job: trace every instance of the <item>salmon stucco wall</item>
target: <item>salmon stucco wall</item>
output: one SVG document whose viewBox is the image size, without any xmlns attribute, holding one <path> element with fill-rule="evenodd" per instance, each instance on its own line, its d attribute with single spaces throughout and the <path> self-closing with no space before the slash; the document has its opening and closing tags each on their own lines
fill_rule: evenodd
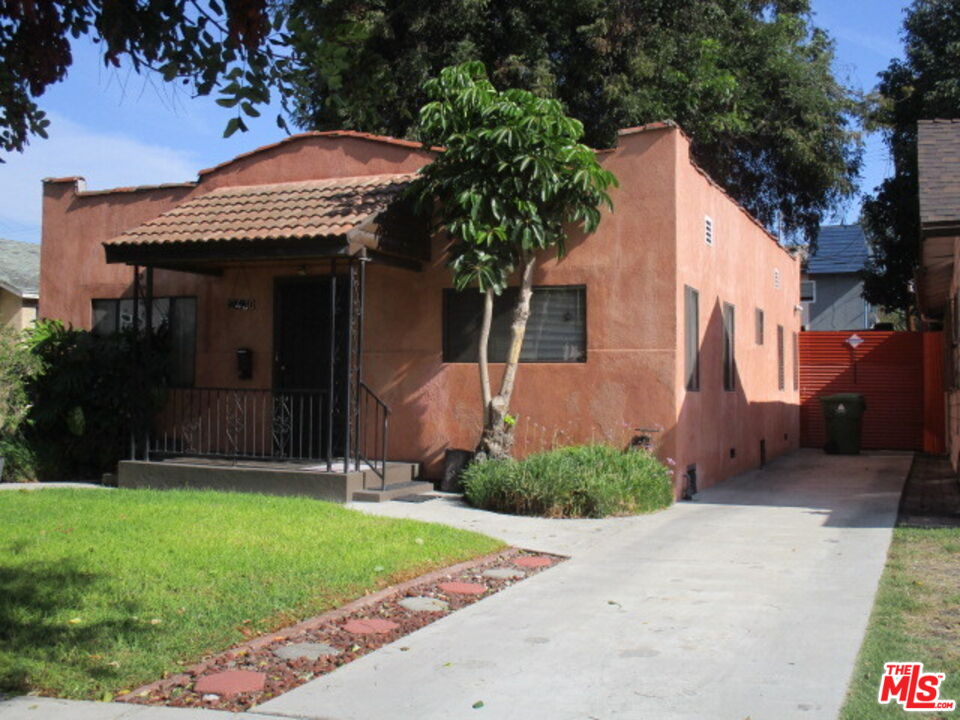
<svg viewBox="0 0 960 720">
<path fill-rule="evenodd" d="M 674 219 L 672 130 L 626 137 L 617 152 L 601 154 L 601 162 L 618 176 L 621 187 L 613 193 L 614 212 L 605 214 L 596 234 L 572 238 L 566 258 L 542 261 L 535 273 L 535 285 L 586 285 L 587 358 L 585 363 L 523 363 L 519 367 L 511 411 L 517 418 L 516 449 L 518 456 L 557 445 L 604 440 L 624 447 L 639 427 L 669 427 L 674 416 L 675 325 L 673 321 Z M 422 461 L 429 477 L 440 476 L 445 448 L 474 448 L 481 428 L 480 384 L 477 364 L 442 362 L 442 293 L 452 282 L 444 251 L 438 240 L 433 249 L 433 262 L 421 275 L 373 265 L 368 272 L 366 381 L 392 406 L 391 447 L 395 456 Z M 497 388 L 503 366 L 495 363 L 491 374 Z"/>
<path fill-rule="evenodd" d="M 60 319 L 77 327 L 90 328 L 91 316 L 90 299 L 131 296 L 132 270 L 124 265 L 106 265 L 102 243 L 168 210 L 183 201 L 223 186 L 291 182 L 312 179 L 412 172 L 429 162 L 432 154 L 409 142 L 382 143 L 355 133 L 307 133 L 254 151 L 200 173 L 197 181 L 162 186 L 84 192 L 82 177 L 44 180 L 41 261 L 40 317 Z M 190 274 L 157 271 L 157 293 L 193 294 L 192 289 L 210 284 Z"/>
<path fill-rule="evenodd" d="M 760 465 L 762 440 L 767 460 L 799 446 L 799 392 L 795 382 L 794 336 L 799 333 L 802 319 L 799 307 L 800 263 L 689 160 L 688 143 L 678 144 L 676 318 L 681 328 L 677 343 L 681 359 L 676 374 L 676 463 L 681 470 L 695 464 L 699 489 Z M 699 291 L 700 390 L 687 391 L 682 360 L 684 343 L 683 328 L 685 284 Z M 734 390 L 724 390 L 722 313 L 724 302 L 734 306 Z M 784 328 L 784 390 L 779 389 L 777 326 Z M 758 343 L 756 310 L 764 312 L 762 344 Z M 706 243 L 706 217 L 712 219 L 712 244 Z"/>
</svg>

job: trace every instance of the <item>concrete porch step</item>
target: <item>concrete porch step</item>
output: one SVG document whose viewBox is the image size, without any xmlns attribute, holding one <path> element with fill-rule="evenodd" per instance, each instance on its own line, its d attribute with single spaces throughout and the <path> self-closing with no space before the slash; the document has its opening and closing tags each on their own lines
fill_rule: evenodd
<svg viewBox="0 0 960 720">
<path fill-rule="evenodd" d="M 435 490 L 433 484 L 425 481 L 409 481 L 389 484 L 382 490 L 378 489 L 366 489 L 354 491 L 352 499 L 357 502 L 383 502 L 410 495 L 421 494 Z"/>
</svg>

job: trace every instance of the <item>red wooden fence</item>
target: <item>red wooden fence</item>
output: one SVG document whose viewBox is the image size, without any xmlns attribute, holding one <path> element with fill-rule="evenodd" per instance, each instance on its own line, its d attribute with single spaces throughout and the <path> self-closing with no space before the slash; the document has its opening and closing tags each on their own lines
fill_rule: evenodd
<svg viewBox="0 0 960 720">
<path fill-rule="evenodd" d="M 824 421 L 818 397 L 843 392 L 856 392 L 865 395 L 867 408 L 863 422 L 862 446 L 867 449 L 924 450 L 931 452 L 944 452 L 944 400 L 942 380 L 943 349 L 942 333 L 868 331 L 820 332 L 801 332 L 800 347 L 801 446 L 822 447 L 824 443 Z M 855 334 L 863 341 L 855 349 L 847 340 Z"/>
</svg>

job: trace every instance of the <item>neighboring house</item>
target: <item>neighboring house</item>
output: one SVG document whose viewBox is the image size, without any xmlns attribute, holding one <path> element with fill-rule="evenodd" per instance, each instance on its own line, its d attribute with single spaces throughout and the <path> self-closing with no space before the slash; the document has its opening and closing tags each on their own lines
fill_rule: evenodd
<svg viewBox="0 0 960 720">
<path fill-rule="evenodd" d="M 917 300 L 924 319 L 942 319 L 947 349 L 945 375 L 947 418 L 947 443 L 954 469 L 958 470 L 958 456 L 960 452 L 960 309 L 958 300 L 960 285 L 960 141 L 960 120 L 941 120 L 918 121 L 918 177 L 921 233 L 920 266 L 917 272 Z"/>
<path fill-rule="evenodd" d="M 0 238 L 0 326 L 21 330 L 29 326 L 37 318 L 38 297 L 40 281 L 40 244 L 21 242 Z"/>
<path fill-rule="evenodd" d="M 824 331 L 860 330 L 871 329 L 876 321 L 876 315 L 872 307 L 862 296 L 863 282 L 859 274 L 869 258 L 869 249 L 865 235 L 860 225 L 844 225 L 822 226 L 818 235 L 816 252 L 807 259 L 801 283 L 801 301 L 804 307 L 803 325 L 805 330 Z"/>
<path fill-rule="evenodd" d="M 416 143 L 348 131 L 299 134 L 201 172 L 193 183 L 85 192 L 81 178 L 46 179 L 44 186 L 41 314 L 105 333 L 139 321 L 170 328 L 178 363 L 167 409 L 154 423 L 147 463 L 121 463 L 120 484 L 203 483 L 301 493 L 308 484 L 340 483 L 324 497 L 350 498 L 361 483 L 378 487 L 393 480 L 384 459 L 418 462 L 427 479 L 443 474 L 445 450 L 474 447 L 481 427 L 479 376 L 474 359 L 481 304 L 478 292 L 453 292 L 443 241 L 397 223 L 382 222 L 384 208 L 434 154 Z M 519 455 L 559 444 L 607 440 L 621 446 L 651 435 L 662 457 L 676 463 L 676 492 L 694 472 L 701 488 L 797 447 L 799 433 L 797 352 L 800 265 L 764 228 L 691 161 L 689 139 L 671 123 L 621 130 L 617 147 L 597 155 L 621 181 L 597 234 L 570 237 L 567 257 L 538 264 L 534 299 L 512 406 Z M 246 468 L 243 480 L 196 479 L 214 459 L 270 460 L 271 475 Z M 495 308 L 491 357 L 503 359 L 508 336 L 510 292 Z"/>
</svg>

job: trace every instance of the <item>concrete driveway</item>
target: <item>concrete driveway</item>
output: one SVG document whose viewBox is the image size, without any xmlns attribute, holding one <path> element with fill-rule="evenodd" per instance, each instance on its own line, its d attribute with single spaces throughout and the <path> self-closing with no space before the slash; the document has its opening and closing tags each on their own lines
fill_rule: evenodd
<svg viewBox="0 0 960 720">
<path fill-rule="evenodd" d="M 385 648 L 254 709 L 265 714 L 331 720 L 444 719 L 463 717 L 536 720 L 607 718 L 770 720 L 835 717 L 842 703 L 886 556 L 901 487 L 911 460 L 909 453 L 834 457 L 803 450 L 701 493 L 695 501 L 652 516 L 601 521 L 553 521 L 504 517 L 469 509 L 449 500 L 357 506 L 368 512 L 433 520 L 490 533 L 520 546 L 573 555 L 570 561 L 441 620 Z"/>
</svg>

